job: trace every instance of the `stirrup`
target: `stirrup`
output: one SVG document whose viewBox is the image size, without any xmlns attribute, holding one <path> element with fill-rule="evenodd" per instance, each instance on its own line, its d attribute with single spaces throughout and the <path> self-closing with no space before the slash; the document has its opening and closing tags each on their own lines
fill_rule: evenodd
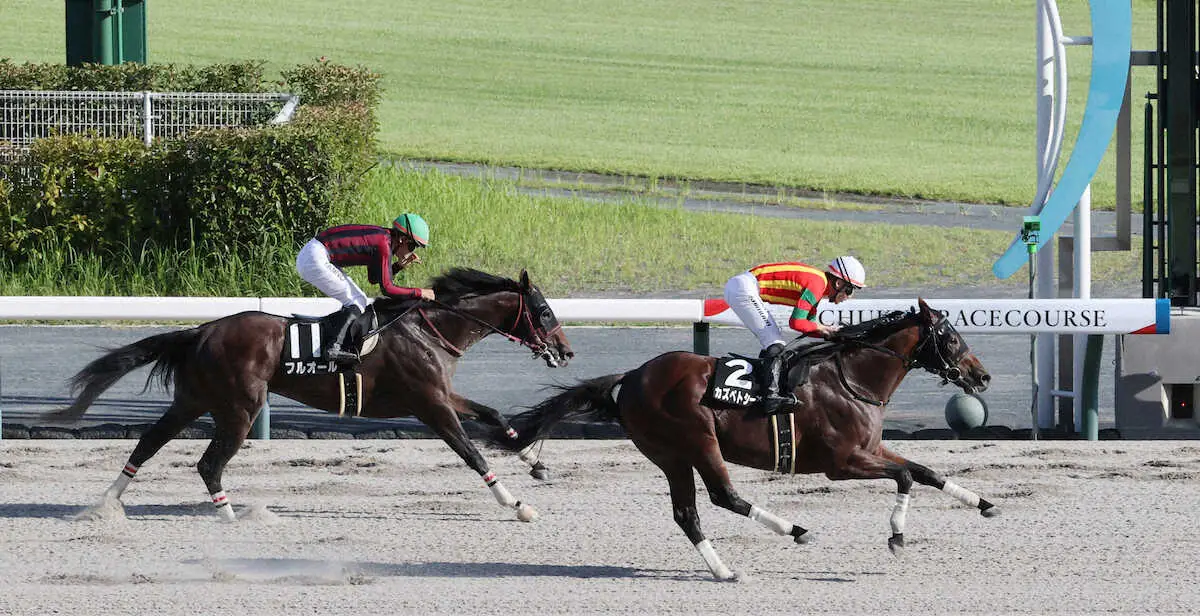
<svg viewBox="0 0 1200 616">
<path fill-rule="evenodd" d="M 768 394 L 763 396 L 762 403 L 764 414 L 769 415 L 778 413 L 786 406 L 793 406 L 798 404 L 798 399 L 792 394 L 783 395 L 775 394 Z"/>
<path fill-rule="evenodd" d="M 326 351 L 326 357 L 328 360 L 336 362 L 340 364 L 356 364 L 362 360 L 358 354 L 351 352 L 342 350 L 339 348 L 331 348 Z"/>
</svg>

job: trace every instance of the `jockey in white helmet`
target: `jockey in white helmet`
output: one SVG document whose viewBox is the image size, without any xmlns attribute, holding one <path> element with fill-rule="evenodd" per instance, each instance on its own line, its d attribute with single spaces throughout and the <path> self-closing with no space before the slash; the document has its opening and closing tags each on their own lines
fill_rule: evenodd
<svg viewBox="0 0 1200 616">
<path fill-rule="evenodd" d="M 865 269 L 855 256 L 842 256 L 832 260 L 824 271 L 800 262 L 781 262 L 760 264 L 734 276 L 726 284 L 724 290 L 725 300 L 744 325 L 758 337 L 762 350 L 759 357 L 769 360 L 763 365 L 764 407 L 768 413 L 777 411 L 784 402 L 794 402 L 792 395 L 779 396 L 779 374 L 782 362 L 781 354 L 785 345 L 781 330 L 766 307 L 766 303 L 793 306 L 788 325 L 803 336 L 827 338 L 837 329 L 816 322 L 817 305 L 823 298 L 837 304 L 851 297 L 856 290 L 865 287 Z"/>
</svg>

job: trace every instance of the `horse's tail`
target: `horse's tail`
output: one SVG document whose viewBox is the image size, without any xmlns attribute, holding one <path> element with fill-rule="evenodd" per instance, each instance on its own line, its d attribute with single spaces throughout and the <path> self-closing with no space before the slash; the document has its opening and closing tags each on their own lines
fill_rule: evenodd
<svg viewBox="0 0 1200 616">
<path fill-rule="evenodd" d="M 609 421 L 616 420 L 620 414 L 613 396 L 613 390 L 625 376 L 625 372 L 584 380 L 573 386 L 555 386 L 561 392 L 541 402 L 528 410 L 510 418 L 510 423 L 520 436 L 516 440 L 498 433 L 492 440 L 514 450 L 520 450 L 531 444 L 548 436 L 555 425 L 564 420 L 580 417 L 589 417 Z"/>
<path fill-rule="evenodd" d="M 70 379 L 70 389 L 76 400 L 66 408 L 46 413 L 45 419 L 60 421 L 73 421 L 82 416 L 90 406 L 100 395 L 128 373 L 145 365 L 156 362 L 149 375 L 144 390 L 149 388 L 155 377 L 165 389 L 172 381 L 176 372 L 184 363 L 203 333 L 203 326 L 189 329 L 154 335 L 125 346 L 114 349 L 89 363 Z"/>
</svg>

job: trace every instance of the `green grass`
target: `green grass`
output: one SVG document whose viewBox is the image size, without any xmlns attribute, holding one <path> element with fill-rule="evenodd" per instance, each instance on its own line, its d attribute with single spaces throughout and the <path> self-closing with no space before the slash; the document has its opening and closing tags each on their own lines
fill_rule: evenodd
<svg viewBox="0 0 1200 616">
<path fill-rule="evenodd" d="M 244 3 L 173 0 L 148 6 L 151 62 L 200 63 L 259 58 L 274 71 L 324 55 L 340 63 L 365 65 L 384 74 L 385 95 L 380 108 L 381 144 L 395 156 L 664 177 L 736 181 L 826 190 L 1026 205 L 1034 194 L 1034 4 L 1029 0 L 806 0 L 766 0 L 733 4 L 672 0 L 529 1 L 525 2 L 373 0 L 333 4 L 311 0 L 260 0 Z M 5 0 L 0 7 L 0 56 L 23 61 L 63 61 L 63 3 L 46 0 Z M 1068 155 L 1086 95 L 1090 50 L 1072 47 L 1068 52 L 1071 80 Z M 1152 86 L 1150 68 L 1134 72 L 1134 186 L 1139 185 L 1142 94 Z M 1152 0 L 1134 0 L 1134 49 L 1152 49 L 1155 13 Z M 1088 5 L 1084 0 L 1059 0 L 1067 35 L 1089 35 Z M 1114 169 L 1110 154 L 1095 183 L 1097 205 L 1112 204 Z"/>
<path fill-rule="evenodd" d="M 370 197 L 352 217 L 355 222 L 385 224 L 400 211 L 418 211 L 431 222 L 432 244 L 421 253 L 425 263 L 409 268 L 397 282 L 417 287 L 451 266 L 467 266 L 514 278 L 524 267 L 550 297 L 599 297 L 621 295 L 670 297 L 719 296 L 726 278 L 758 262 L 795 258 L 819 265 L 840 254 L 856 254 L 865 263 L 872 292 L 954 286 L 997 285 L 989 267 L 1012 238 L 1009 233 L 915 226 L 844 224 L 689 211 L 651 206 L 633 198 L 621 204 L 597 204 L 578 199 L 538 198 L 519 193 L 512 182 L 478 180 L 388 167 L 368 173 Z M 193 252 L 179 254 L 152 248 L 139 248 L 122 255 L 73 254 L 58 250 L 39 261 L 18 268 L 0 258 L 0 295 L 154 295 L 287 296 L 320 295 L 293 272 L 295 247 L 267 245 L 250 260 Z M 1136 253 L 1097 253 L 1092 272 L 1096 281 L 1123 281 L 1134 290 L 1140 272 Z M 1022 274 L 1001 283 L 1018 295 L 1025 289 Z M 349 269 L 368 293 L 378 292 L 365 282 L 363 267 Z"/>
</svg>

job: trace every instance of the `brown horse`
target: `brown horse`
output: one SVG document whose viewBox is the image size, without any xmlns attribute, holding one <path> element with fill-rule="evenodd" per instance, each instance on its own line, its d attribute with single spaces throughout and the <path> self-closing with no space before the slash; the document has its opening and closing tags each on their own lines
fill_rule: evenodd
<svg viewBox="0 0 1200 616">
<path fill-rule="evenodd" d="M 884 407 L 910 369 L 919 366 L 970 393 L 985 390 L 990 377 L 949 321 L 920 299 L 917 312 L 896 312 L 839 331 L 831 343 L 814 346 L 810 377 L 805 384 L 791 388 L 799 403 L 789 408 L 791 415 L 764 416 L 757 408 L 743 409 L 717 401 L 708 393 L 717 359 L 684 352 L 665 353 L 626 373 L 594 378 L 567 389 L 510 420 L 522 436 L 513 443 L 496 442 L 512 447 L 523 447 L 549 435 L 554 424 L 569 417 L 588 416 L 619 421 L 635 445 L 664 472 L 669 483 L 675 520 L 701 555 L 714 577 L 720 580 L 735 579 L 701 531 L 696 507 L 693 468 L 699 473 L 714 504 L 754 520 L 781 535 L 789 535 L 798 543 L 808 543 L 812 533 L 742 499 L 732 487 L 725 461 L 765 470 L 781 469 L 776 449 L 790 449 L 792 457 L 783 472 L 823 473 L 831 480 L 892 478 L 897 484 L 897 500 L 891 516 L 889 546 L 894 553 L 901 549 L 912 481 L 935 487 L 990 517 L 998 512 L 992 503 L 887 449 L 881 442 Z M 772 441 L 773 420 L 789 426 L 792 438 Z"/>
<path fill-rule="evenodd" d="M 516 500 L 498 480 L 463 429 L 459 416 L 488 422 L 516 438 L 504 418 L 495 410 L 452 392 L 451 381 L 459 355 L 490 333 L 500 333 L 530 348 L 551 367 L 566 365 L 574 354 L 550 306 L 524 271 L 519 282 L 469 269 L 455 269 L 433 281 L 437 301 L 377 299 L 372 306 L 379 323 L 377 345 L 356 369 L 361 377 L 361 416 L 379 418 L 415 416 L 442 438 L 485 482 L 501 505 L 515 509 L 519 518 L 527 521 L 537 516 L 533 508 Z M 77 420 L 98 396 L 132 370 L 154 362 L 147 384 L 157 376 L 164 387 L 174 384 L 173 402 L 163 416 L 141 437 L 121 474 L 105 494 L 105 501 L 117 502 L 139 468 L 185 427 L 205 413 L 211 413 L 216 433 L 196 466 L 222 519 L 236 519 L 221 483 L 224 468 L 241 445 L 270 391 L 319 409 L 338 412 L 342 393 L 337 374 L 287 374 L 281 361 L 289 319 L 260 312 L 243 312 L 189 329 L 155 335 L 114 350 L 88 364 L 71 381 L 77 397 L 70 407 L 50 414 L 56 420 Z"/>
</svg>

